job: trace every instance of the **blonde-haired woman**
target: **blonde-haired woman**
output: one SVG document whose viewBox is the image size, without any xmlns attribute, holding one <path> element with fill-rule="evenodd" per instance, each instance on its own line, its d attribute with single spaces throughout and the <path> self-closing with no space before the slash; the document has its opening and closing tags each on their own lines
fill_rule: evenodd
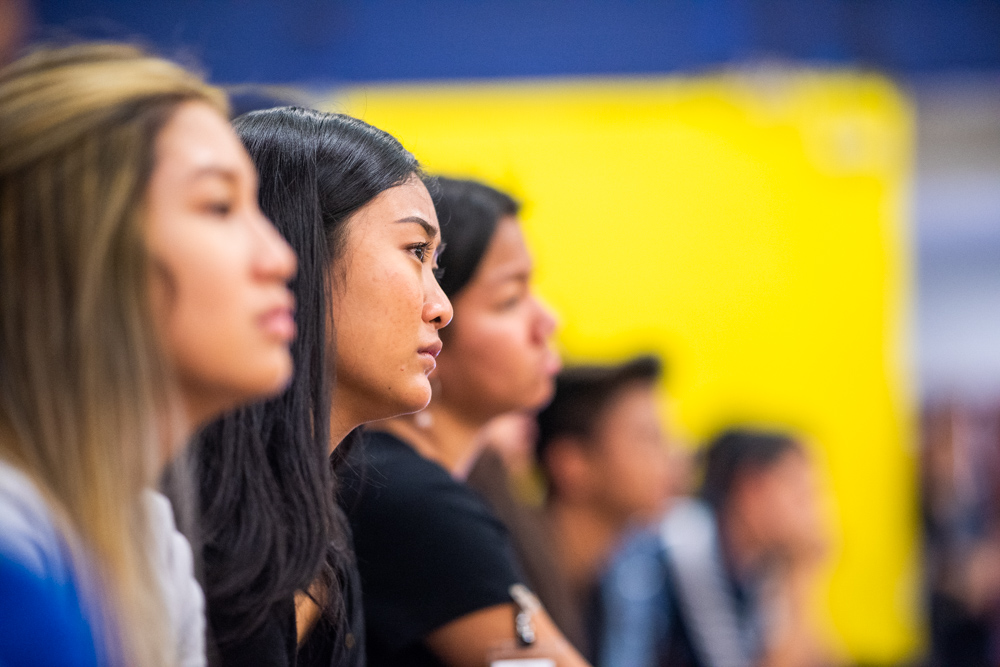
<svg viewBox="0 0 1000 667">
<path fill-rule="evenodd" d="M 15 564 L 55 593 L 51 618 L 61 618 L 75 596 L 100 663 L 137 665 L 204 664 L 203 599 L 192 574 L 190 549 L 174 528 L 168 503 L 149 489 L 194 428 L 236 405 L 281 391 L 292 371 L 288 345 L 294 336 L 293 303 L 287 284 L 295 270 L 295 256 L 257 208 L 255 170 L 227 122 L 225 96 L 182 68 L 127 46 L 104 44 L 39 50 L 0 72 L 0 564 Z M 22 651 L 1 658 L 46 663 L 46 645 L 24 646 L 0 636 L 0 650 Z M 18 636 L 28 642 L 31 627 Z"/>
</svg>

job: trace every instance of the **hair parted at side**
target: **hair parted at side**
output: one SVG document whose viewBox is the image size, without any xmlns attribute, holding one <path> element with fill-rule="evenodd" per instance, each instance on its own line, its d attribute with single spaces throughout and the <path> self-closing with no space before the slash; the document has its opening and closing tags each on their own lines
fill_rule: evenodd
<svg viewBox="0 0 1000 667">
<path fill-rule="evenodd" d="M 180 103 L 198 99 L 226 113 L 225 95 L 183 68 L 130 46 L 115 44 L 84 44 L 60 48 L 41 48 L 0 70 L 0 457 L 24 471 L 42 490 L 70 545 L 77 545 L 83 585 L 117 655 L 103 656 L 107 662 L 134 665 L 165 665 L 173 662 L 173 645 L 167 640 L 165 611 L 148 558 L 151 537 L 142 492 L 153 484 L 162 454 L 159 420 L 171 415 L 171 375 L 158 345 L 149 295 L 151 268 L 145 241 L 145 197 L 155 163 L 157 134 Z"/>
<path fill-rule="evenodd" d="M 320 606 L 339 614 L 343 601 L 330 565 L 351 556 L 345 540 L 346 522 L 335 502 L 335 489 L 330 467 L 329 419 L 334 367 L 329 302 L 340 261 L 349 261 L 346 232 L 352 215 L 383 192 L 422 174 L 417 160 L 392 136 L 353 117 L 294 107 L 283 107 L 246 113 L 233 122 L 259 173 L 259 199 L 261 208 L 299 256 L 298 271 L 290 286 L 295 295 L 297 336 L 291 347 L 296 372 L 287 390 L 276 398 L 232 412 L 205 429 L 196 446 L 201 484 L 206 596 L 217 643 L 223 648 L 248 636 L 264 621 L 273 605 L 299 591 L 317 593 L 316 578 L 326 583 Z M 348 448 L 345 442 L 334 452 L 337 462 Z M 340 624 L 342 616 L 327 620 Z"/>
</svg>

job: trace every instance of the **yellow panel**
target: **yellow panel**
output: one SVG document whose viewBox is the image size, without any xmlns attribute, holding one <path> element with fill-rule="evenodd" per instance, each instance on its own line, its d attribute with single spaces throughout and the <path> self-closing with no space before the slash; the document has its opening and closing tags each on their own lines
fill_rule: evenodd
<svg viewBox="0 0 1000 667">
<path fill-rule="evenodd" d="M 923 642 L 917 578 L 914 431 L 905 339 L 910 277 L 905 199 L 912 137 L 910 109 L 898 91 L 883 78 L 846 72 L 791 71 L 746 77 L 731 75 L 671 79 L 360 87 L 342 91 L 327 107 L 355 114 L 399 137 L 432 172 L 479 177 L 515 193 L 526 203 L 523 220 L 538 263 L 538 288 L 562 317 L 561 346 L 572 358 L 611 359 L 640 350 L 656 350 L 669 359 L 676 425 L 691 439 L 701 439 L 733 418 L 791 425 L 811 435 L 833 496 L 836 555 L 822 599 L 835 635 L 855 660 L 888 664 L 913 654 Z"/>
</svg>

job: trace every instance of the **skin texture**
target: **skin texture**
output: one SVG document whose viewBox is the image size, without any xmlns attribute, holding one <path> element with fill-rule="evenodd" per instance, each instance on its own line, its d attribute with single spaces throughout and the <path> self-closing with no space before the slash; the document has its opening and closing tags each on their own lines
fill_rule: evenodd
<svg viewBox="0 0 1000 667">
<path fill-rule="evenodd" d="M 446 347 L 440 358 L 436 375 L 440 382 L 440 404 L 448 410 L 461 415 L 481 426 L 492 417 L 514 410 L 537 409 L 551 398 L 554 388 L 554 376 L 559 368 L 559 360 L 549 344 L 556 327 L 556 320 L 529 289 L 533 265 L 519 223 L 511 217 L 501 220 L 473 280 L 455 298 L 455 311 L 459 314 L 446 336 Z"/>
<path fill-rule="evenodd" d="M 175 367 L 189 421 L 195 426 L 241 403 L 280 392 L 292 375 L 292 361 L 288 346 L 294 336 L 294 300 L 286 285 L 297 269 L 294 253 L 258 208 L 256 171 L 227 121 L 215 109 L 199 101 L 182 104 L 164 126 L 156 142 L 157 161 L 149 184 L 147 241 L 153 265 L 152 290 L 153 308 L 167 357 Z"/>
<path fill-rule="evenodd" d="M 420 410 L 431 400 L 431 386 L 428 376 L 435 368 L 441 341 L 437 332 L 452 319 L 452 306 L 438 284 L 434 273 L 441 236 L 435 210 L 427 188 L 414 176 L 403 184 L 386 190 L 355 213 L 348 222 L 347 240 L 338 274 L 334 276 L 331 310 L 334 324 L 336 377 L 331 418 L 332 443 L 339 443 L 347 433 L 360 424 Z"/>
</svg>

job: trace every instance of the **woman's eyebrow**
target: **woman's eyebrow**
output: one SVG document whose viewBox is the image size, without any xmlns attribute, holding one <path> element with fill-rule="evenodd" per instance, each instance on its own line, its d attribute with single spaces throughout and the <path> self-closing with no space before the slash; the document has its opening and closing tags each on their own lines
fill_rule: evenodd
<svg viewBox="0 0 1000 667">
<path fill-rule="evenodd" d="M 425 231 L 427 235 L 433 239 L 439 235 L 439 229 L 422 218 L 415 216 L 411 216 L 396 220 L 397 223 L 412 223 L 420 225 Z"/>
<path fill-rule="evenodd" d="M 223 166 L 217 165 L 209 165 L 196 169 L 190 176 L 188 181 L 193 183 L 206 178 L 219 178 L 225 181 L 229 184 L 235 184 L 239 179 L 237 170 Z"/>
<path fill-rule="evenodd" d="M 492 274 L 486 280 L 489 284 L 500 285 L 510 283 L 515 283 L 519 285 L 526 285 L 530 284 L 532 276 L 532 267 L 522 267 Z"/>
</svg>

